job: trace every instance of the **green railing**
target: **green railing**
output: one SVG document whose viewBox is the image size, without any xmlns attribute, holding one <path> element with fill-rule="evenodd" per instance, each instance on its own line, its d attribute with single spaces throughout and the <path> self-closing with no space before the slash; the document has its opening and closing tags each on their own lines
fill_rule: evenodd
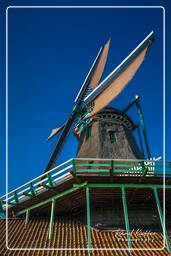
<svg viewBox="0 0 171 256">
<path fill-rule="evenodd" d="M 53 187 L 55 187 L 64 182 L 68 179 L 72 177 L 69 171 L 72 167 L 72 159 L 69 160 L 52 169 L 45 174 L 43 174 L 28 182 L 14 190 L 10 192 L 5 195 L 0 197 L 0 213 L 4 212 L 6 208 L 9 208 L 20 203 L 21 203 L 30 198 L 35 198 L 40 194 L 44 192 L 49 189 L 53 189 Z"/>
<path fill-rule="evenodd" d="M 136 176 L 157 177 L 163 177 L 164 174 L 166 178 L 167 177 L 171 177 L 171 162 L 167 161 L 163 162 L 164 161 L 148 160 L 126 159 L 94 159 L 76 158 L 72 160 L 72 165 L 73 165 L 71 173 L 72 174 L 76 176 L 83 175 L 97 175 L 102 174 L 110 176 Z"/>
<path fill-rule="evenodd" d="M 120 176 L 143 177 L 162 177 L 164 176 L 169 179 L 171 176 L 171 162 L 169 161 L 148 160 L 128 159 L 106 159 L 84 158 L 72 158 L 49 171 L 45 174 L 43 174 L 12 191 L 1 197 L 0 198 L 0 212 L 4 212 L 7 207 L 9 208 L 13 206 L 31 198 L 35 198 L 41 193 L 47 190 L 52 189 L 62 183 L 66 181 L 74 176 L 99 176 L 103 175 L 108 176 Z"/>
</svg>

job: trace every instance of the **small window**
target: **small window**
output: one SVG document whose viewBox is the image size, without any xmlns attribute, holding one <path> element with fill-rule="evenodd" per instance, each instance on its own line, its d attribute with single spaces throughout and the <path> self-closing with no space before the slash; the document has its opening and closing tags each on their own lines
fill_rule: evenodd
<svg viewBox="0 0 171 256">
<path fill-rule="evenodd" d="M 115 132 L 113 131 L 109 131 L 109 135 L 111 143 L 114 143 L 116 140 Z"/>
<path fill-rule="evenodd" d="M 86 139 L 87 139 L 92 136 L 91 135 L 92 126 L 90 126 L 87 128 Z"/>
</svg>

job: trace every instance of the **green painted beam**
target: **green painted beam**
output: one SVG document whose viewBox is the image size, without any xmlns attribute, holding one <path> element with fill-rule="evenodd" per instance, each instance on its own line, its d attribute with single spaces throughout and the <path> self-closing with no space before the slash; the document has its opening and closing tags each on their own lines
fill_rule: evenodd
<svg viewBox="0 0 171 256">
<path fill-rule="evenodd" d="M 148 141 L 147 136 L 146 130 L 145 128 L 145 124 L 143 116 L 142 109 L 140 103 L 139 99 L 138 101 L 137 99 L 136 104 L 140 120 L 141 125 L 144 138 L 144 140 L 146 147 L 147 153 L 149 160 L 151 157 L 151 155 Z"/>
<path fill-rule="evenodd" d="M 26 212 L 25 225 L 26 227 L 29 221 L 29 215 L 30 213 L 28 209 Z"/>
<path fill-rule="evenodd" d="M 140 143 L 141 151 L 143 155 L 143 158 L 145 158 L 144 150 L 143 145 L 143 144 L 140 131 L 139 127 L 139 123 L 137 126 L 137 130 Z"/>
<path fill-rule="evenodd" d="M 87 227 L 88 243 L 88 249 L 92 248 L 91 247 L 91 225 L 90 221 L 91 223 L 90 216 L 90 197 L 89 188 L 90 187 L 86 186 L 86 197 L 87 213 Z M 88 250 L 89 254 L 91 253 L 91 250 Z"/>
<path fill-rule="evenodd" d="M 167 188 L 171 189 L 171 185 L 164 185 L 166 186 L 160 185 L 144 184 L 123 184 L 125 185 L 121 184 L 88 184 L 88 187 L 105 187 L 103 188 L 108 187 L 116 187 L 121 188 L 122 186 L 126 187 L 135 188 Z M 74 187 L 76 187 L 79 185 L 75 184 Z"/>
<path fill-rule="evenodd" d="M 165 238 L 165 242 L 168 250 L 171 254 L 171 248 L 168 235 L 165 225 L 165 223 L 163 219 L 163 215 L 161 207 L 160 202 L 158 195 L 157 188 L 153 188 L 153 190 L 155 198 L 158 211 L 160 219 L 161 225 L 163 230 L 163 234 Z"/>
<path fill-rule="evenodd" d="M 50 202 L 51 201 L 53 200 L 51 199 L 57 199 L 68 194 L 81 188 L 85 186 L 86 186 L 87 183 L 83 183 L 78 187 L 74 187 L 63 192 L 52 197 L 50 197 L 50 198 L 39 203 L 35 204 L 31 206 L 16 213 L 15 212 L 15 216 L 18 216 L 23 214 L 26 213 L 27 210 L 31 210 L 37 208 Z"/>
<path fill-rule="evenodd" d="M 124 113 L 126 113 L 135 103 L 139 100 L 139 96 L 136 96 L 135 98 L 131 100 L 131 102 L 121 111 Z"/>
<path fill-rule="evenodd" d="M 131 254 L 132 252 L 132 246 L 130 234 L 130 228 L 128 215 L 127 204 L 126 199 L 125 190 L 124 186 L 121 187 L 122 193 L 122 200 L 124 213 L 125 223 L 127 235 L 128 243 L 128 249 L 129 247 Z"/>
<path fill-rule="evenodd" d="M 75 163 L 75 166 L 101 166 L 110 167 L 110 164 L 101 164 L 97 163 L 91 164 L 87 163 L 89 164 L 85 163 Z"/>
<path fill-rule="evenodd" d="M 52 240 L 53 236 L 53 229 L 54 223 L 55 209 L 56 200 L 52 199 L 51 210 L 50 222 L 49 231 L 49 240 Z"/>
</svg>

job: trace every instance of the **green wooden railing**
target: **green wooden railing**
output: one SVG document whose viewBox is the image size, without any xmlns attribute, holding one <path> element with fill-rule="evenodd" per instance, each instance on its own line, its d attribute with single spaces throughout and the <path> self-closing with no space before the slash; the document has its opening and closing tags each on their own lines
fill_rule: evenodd
<svg viewBox="0 0 171 256">
<path fill-rule="evenodd" d="M 43 174 L 12 191 L 3 196 L 0 197 L 0 213 L 4 212 L 6 208 L 9 208 L 13 206 L 31 198 L 35 198 L 41 193 L 49 189 L 52 189 L 62 183 L 74 176 L 74 177 L 95 175 L 118 176 L 144 177 L 165 177 L 169 180 L 171 177 L 171 162 L 169 161 L 144 160 L 132 159 L 105 159 L 83 158 L 73 158 L 56 167 L 51 170 L 45 174 Z"/>
</svg>

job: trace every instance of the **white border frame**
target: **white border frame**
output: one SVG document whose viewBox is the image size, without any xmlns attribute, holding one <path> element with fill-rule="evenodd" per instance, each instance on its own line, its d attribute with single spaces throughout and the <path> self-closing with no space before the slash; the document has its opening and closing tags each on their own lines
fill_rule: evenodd
<svg viewBox="0 0 171 256">
<path fill-rule="evenodd" d="M 163 11 L 163 160 L 165 163 L 165 8 L 162 6 L 8 6 L 6 9 L 6 191 L 7 197 L 6 195 L 6 200 L 8 200 L 8 11 L 9 9 L 20 8 L 57 8 L 61 9 L 70 8 L 75 8 L 79 9 L 84 8 L 118 8 L 122 9 L 127 8 L 142 8 L 146 9 L 147 8 L 162 9 Z M 105 251 L 112 250 L 124 250 L 128 251 L 131 249 L 127 248 L 59 248 L 9 248 L 8 245 L 8 209 L 8 204 L 7 202 L 6 215 L 6 248 L 13 251 L 16 250 L 24 250 L 22 251 L 29 250 L 54 250 L 59 251 L 66 250 L 64 251 L 71 250 L 83 250 L 81 251 L 88 250 L 102 250 L 100 251 L 107 250 Z M 163 209 L 163 218 L 164 228 L 165 226 L 165 165 L 163 168 L 163 202 L 164 200 Z M 132 251 L 140 250 L 149 251 L 158 250 L 162 250 L 167 247 L 166 246 L 165 239 L 165 234 L 163 234 L 163 247 L 161 248 L 148 249 L 146 248 L 132 248 Z"/>
</svg>

